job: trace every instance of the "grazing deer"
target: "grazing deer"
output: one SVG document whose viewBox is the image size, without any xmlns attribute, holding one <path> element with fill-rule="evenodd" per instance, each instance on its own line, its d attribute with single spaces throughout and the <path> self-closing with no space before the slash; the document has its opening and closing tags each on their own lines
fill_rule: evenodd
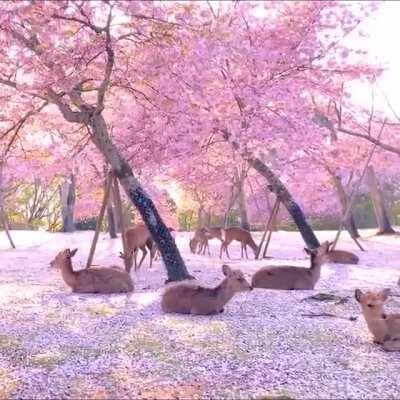
<svg viewBox="0 0 400 400">
<path fill-rule="evenodd" d="M 362 312 L 368 327 L 374 338 L 374 343 L 381 344 L 384 350 L 389 351 L 400 351 L 400 314 L 385 314 L 383 306 L 390 293 L 390 289 L 385 289 L 379 292 L 368 291 L 364 293 L 359 289 L 355 289 L 355 298 L 361 305 Z"/>
<path fill-rule="evenodd" d="M 205 254 L 206 248 L 208 251 L 208 255 L 210 255 L 210 252 L 208 242 L 208 237 L 207 232 L 205 228 L 200 228 L 195 231 L 194 236 L 192 239 L 190 239 L 189 245 L 190 249 L 193 254 L 197 254 L 196 253 L 198 247 L 198 254 Z"/>
<path fill-rule="evenodd" d="M 146 248 L 147 244 L 150 240 L 152 241 L 151 235 L 146 225 L 140 224 L 136 226 L 127 230 L 125 234 L 128 252 L 133 252 L 133 259 L 135 267 L 135 271 L 139 269 L 146 256 L 148 252 Z M 142 251 L 142 257 L 138 265 L 137 263 L 137 256 L 139 249 Z M 150 267 L 152 267 L 152 263 L 154 255 L 150 248 Z"/>
<path fill-rule="evenodd" d="M 226 278 L 216 288 L 205 288 L 195 284 L 187 282 L 178 283 L 166 289 L 163 295 L 161 306 L 163 311 L 167 313 L 177 313 L 186 314 L 207 315 L 224 312 L 224 305 L 228 303 L 235 293 L 239 292 L 252 290 L 252 288 L 246 280 L 243 274 L 240 270 L 233 270 L 227 265 L 222 265 L 222 271 Z"/>
<path fill-rule="evenodd" d="M 248 260 L 247 245 L 251 247 L 253 251 L 255 256 L 257 255 L 258 247 L 254 241 L 249 231 L 241 228 L 235 227 L 231 227 L 233 228 L 222 229 L 222 241 L 220 251 L 220 258 L 222 258 L 223 250 L 225 250 L 227 256 L 230 260 L 230 256 L 228 252 L 228 247 L 231 242 L 235 240 L 241 242 L 241 258 L 243 258 L 243 249 Z"/>
<path fill-rule="evenodd" d="M 209 241 L 210 240 L 215 238 L 218 239 L 222 242 L 223 241 L 222 234 L 223 236 L 222 230 L 223 232 L 223 228 L 219 227 L 214 227 L 212 228 L 204 228 L 206 229 L 206 233 L 208 237 Z"/>
<path fill-rule="evenodd" d="M 252 286 L 255 288 L 276 289 L 285 290 L 310 290 L 314 289 L 315 285 L 319 280 L 321 272 L 321 267 L 328 259 L 328 253 L 329 243 L 326 242 L 316 249 L 312 250 L 304 249 L 311 256 L 311 264 L 310 268 L 297 267 L 293 266 L 283 266 L 263 267 L 254 274 L 252 280 Z"/>
<path fill-rule="evenodd" d="M 350 252 L 341 250 L 329 250 L 328 255 L 328 262 L 334 263 L 347 264 L 358 264 L 359 260 L 358 256 Z M 329 242 L 329 246 L 332 246 L 333 242 Z"/>
<path fill-rule="evenodd" d="M 58 253 L 54 260 L 50 262 L 50 267 L 55 267 L 61 270 L 62 277 L 66 284 L 76 293 L 104 293 L 102 294 L 119 293 L 132 292 L 135 286 L 129 273 L 115 266 L 108 268 L 90 268 L 77 271 L 73 271 L 71 258 L 76 254 L 77 249 L 72 250 L 67 249 Z"/>
</svg>

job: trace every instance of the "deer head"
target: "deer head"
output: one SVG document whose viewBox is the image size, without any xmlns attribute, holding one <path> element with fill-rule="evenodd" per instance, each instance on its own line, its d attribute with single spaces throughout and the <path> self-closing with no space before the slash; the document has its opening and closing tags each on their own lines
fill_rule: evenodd
<svg viewBox="0 0 400 400">
<path fill-rule="evenodd" d="M 390 293 L 390 289 L 386 288 L 379 292 L 369 291 L 364 293 L 359 289 L 355 289 L 355 298 L 361 305 L 364 315 L 373 318 L 381 318 L 384 313 L 383 310 L 383 305 L 387 300 Z"/>
<path fill-rule="evenodd" d="M 245 278 L 243 273 L 239 269 L 235 270 L 231 269 L 228 265 L 224 264 L 223 266 L 222 264 L 222 271 L 223 273 L 226 277 L 232 290 L 236 292 L 248 291 L 252 290 L 252 288 Z"/>
<path fill-rule="evenodd" d="M 331 244 L 327 241 L 323 242 L 318 248 L 314 249 L 312 249 L 304 248 L 304 251 L 312 257 L 310 258 L 317 262 L 322 264 L 323 263 L 327 262 L 329 259 L 328 252 L 329 254 L 329 249 Z"/>
<path fill-rule="evenodd" d="M 58 253 L 56 257 L 50 262 L 50 267 L 55 268 L 59 268 L 61 263 L 62 263 L 68 260 L 71 260 L 78 250 L 77 248 L 71 250 L 68 248 Z"/>
</svg>

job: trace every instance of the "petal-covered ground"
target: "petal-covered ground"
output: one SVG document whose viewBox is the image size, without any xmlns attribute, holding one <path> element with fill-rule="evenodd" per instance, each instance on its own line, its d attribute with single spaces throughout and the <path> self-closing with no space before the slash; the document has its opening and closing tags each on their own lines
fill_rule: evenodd
<svg viewBox="0 0 400 400">
<path fill-rule="evenodd" d="M 72 234 L 18 231 L 12 233 L 18 249 L 9 249 L 4 233 L 0 232 L 0 398 L 158 398 L 257 398 L 261 399 L 286 398 L 398 398 L 400 394 L 400 353 L 386 353 L 373 344 L 353 294 L 355 288 L 393 288 L 387 309 L 400 311 L 400 291 L 396 284 L 400 274 L 400 237 L 374 237 L 371 231 L 362 231 L 366 253 L 360 253 L 344 233 L 339 248 L 355 251 L 361 257 L 359 266 L 325 265 L 315 291 L 292 292 L 260 290 L 238 295 L 226 306 L 223 314 L 210 317 L 198 317 L 163 314 L 159 306 L 165 278 L 164 266 L 159 262 L 149 271 L 147 261 L 135 278 L 136 289 L 134 295 L 72 295 L 58 272 L 49 268 L 49 262 L 59 250 L 68 247 L 79 247 L 74 265 L 76 269 L 84 267 L 93 232 L 79 232 Z M 230 264 L 241 268 L 249 278 L 262 265 L 308 265 L 300 235 L 293 232 L 279 232 L 273 235 L 269 253 L 271 260 L 239 260 L 240 248 L 238 244 L 232 244 Z M 218 241 L 213 241 L 211 247 L 212 257 L 189 254 L 189 233 L 179 233 L 177 240 L 191 273 L 206 285 L 215 286 L 222 278 Z M 120 240 L 111 240 L 102 234 L 94 262 L 100 265 L 119 264 Z M 319 292 L 339 295 L 343 300 L 323 301 L 308 299 Z M 319 239 L 333 239 L 335 232 L 318 232 Z M 331 313 L 338 317 L 313 317 L 309 314 Z"/>
</svg>

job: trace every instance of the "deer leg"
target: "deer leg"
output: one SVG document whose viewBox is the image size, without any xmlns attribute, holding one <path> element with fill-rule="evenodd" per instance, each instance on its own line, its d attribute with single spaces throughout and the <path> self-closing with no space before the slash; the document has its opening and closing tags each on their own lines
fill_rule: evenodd
<svg viewBox="0 0 400 400">
<path fill-rule="evenodd" d="M 244 248 L 247 261 L 248 259 L 247 246 L 245 243 Z"/>
<path fill-rule="evenodd" d="M 220 259 L 222 259 L 222 255 L 224 247 L 225 242 L 221 242 L 220 251 Z"/>
<path fill-rule="evenodd" d="M 142 257 L 139 263 L 138 268 L 139 269 L 147 254 L 147 251 L 145 246 L 143 246 L 142 248 L 141 246 L 142 253 Z"/>
<path fill-rule="evenodd" d="M 206 243 L 207 245 L 208 254 L 210 257 L 211 253 L 210 255 L 210 250 L 208 241 L 208 239 Z"/>
<path fill-rule="evenodd" d="M 135 272 L 138 268 L 137 263 L 137 258 L 138 248 L 135 248 L 133 256 L 134 258 L 134 262 Z"/>
</svg>

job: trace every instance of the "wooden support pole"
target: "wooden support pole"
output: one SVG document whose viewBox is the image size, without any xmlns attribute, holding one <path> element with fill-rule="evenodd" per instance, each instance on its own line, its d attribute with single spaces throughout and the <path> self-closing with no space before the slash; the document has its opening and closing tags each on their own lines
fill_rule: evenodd
<svg viewBox="0 0 400 400">
<path fill-rule="evenodd" d="M 264 233 L 260 243 L 258 247 L 257 253 L 255 258 L 258 259 L 267 234 L 270 231 L 275 213 L 276 212 L 276 208 L 279 208 L 279 204 L 280 202 L 277 198 L 275 202 L 275 203 L 266 223 Z"/>
<path fill-rule="evenodd" d="M 104 194 L 103 200 L 98 218 L 96 226 L 96 230 L 93 239 L 90 250 L 86 265 L 86 268 L 89 268 L 92 264 L 95 251 L 101 227 L 109 198 L 112 184 L 113 177 L 110 171 L 107 176 Z"/>
<path fill-rule="evenodd" d="M 113 177 L 113 192 L 114 204 L 116 208 L 118 214 L 119 222 L 120 220 L 121 235 L 123 250 L 124 255 L 127 255 L 128 248 L 126 238 L 126 233 L 124 219 L 123 214 L 121 197 L 119 187 L 118 179 L 115 177 Z M 128 271 L 130 267 L 128 264 L 127 258 L 125 257 L 123 258 L 124 262 L 125 268 Z"/>
<path fill-rule="evenodd" d="M 337 233 L 334 241 L 330 250 L 334 250 L 336 246 L 345 223 L 352 208 L 355 197 L 358 192 L 360 186 L 366 174 L 368 166 L 377 147 L 377 143 L 378 143 L 383 132 L 386 123 L 386 119 L 382 125 L 376 142 L 374 144 L 367 159 L 363 170 L 359 180 L 353 189 L 348 203 L 347 208 L 344 213 Z M 355 240 L 358 245 L 362 248 L 356 240 Z"/>
<path fill-rule="evenodd" d="M 263 255 L 263 258 L 266 258 L 266 255 L 269 245 L 272 235 L 273 229 L 274 223 L 275 225 L 276 218 L 278 214 L 281 202 L 278 198 L 274 214 L 272 217 L 271 224 L 268 234 L 266 243 L 265 244 Z"/>
<path fill-rule="evenodd" d="M 10 233 L 6 215 L 3 209 L 4 208 L 0 208 L 0 218 L 4 228 L 6 234 L 10 243 L 11 247 L 15 249 L 16 247 L 13 241 Z"/>
</svg>

